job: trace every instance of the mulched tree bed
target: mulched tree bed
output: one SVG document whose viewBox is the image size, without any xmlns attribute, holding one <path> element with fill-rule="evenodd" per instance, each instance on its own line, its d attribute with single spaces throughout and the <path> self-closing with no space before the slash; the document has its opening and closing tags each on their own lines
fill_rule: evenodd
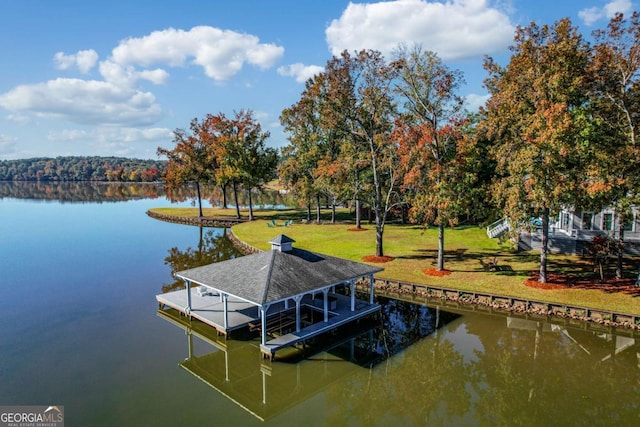
<svg viewBox="0 0 640 427">
<path fill-rule="evenodd" d="M 381 256 L 370 255 L 363 257 L 363 261 L 373 263 L 384 263 L 392 261 L 396 258 L 388 256 Z"/>
<path fill-rule="evenodd" d="M 529 287 L 547 290 L 570 289 L 577 289 L 598 290 L 610 293 L 618 292 L 631 295 L 640 296 L 640 287 L 635 286 L 636 279 L 632 278 L 615 279 L 614 277 L 605 278 L 605 282 L 600 282 L 598 278 L 587 278 L 573 275 L 553 273 L 547 273 L 547 283 L 538 283 L 539 272 L 531 273 L 531 277 L 524 282 L 524 285 Z"/>
<path fill-rule="evenodd" d="M 444 270 L 438 270 L 434 268 L 431 268 L 423 270 L 423 274 L 431 276 L 440 277 L 447 276 L 451 274 L 451 270 L 442 269 Z"/>
<path fill-rule="evenodd" d="M 347 229 L 347 231 L 358 232 L 365 231 L 369 230 L 365 228 L 356 228 L 355 227 Z"/>
</svg>

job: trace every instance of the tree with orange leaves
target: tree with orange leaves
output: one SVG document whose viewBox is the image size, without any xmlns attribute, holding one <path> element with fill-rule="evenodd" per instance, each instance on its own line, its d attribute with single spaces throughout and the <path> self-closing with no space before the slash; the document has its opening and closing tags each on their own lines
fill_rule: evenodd
<svg viewBox="0 0 640 427">
<path fill-rule="evenodd" d="M 405 103 L 406 112 L 397 121 L 393 136 L 398 148 L 402 170 L 404 174 L 403 186 L 414 194 L 409 217 L 415 222 L 438 227 L 438 246 L 437 271 L 444 270 L 444 231 L 446 226 L 454 226 L 460 214 L 466 211 L 470 184 L 474 175 L 465 173 L 465 160 L 463 144 L 473 142 L 468 138 L 463 100 L 458 92 L 464 81 L 460 71 L 449 69 L 434 52 L 424 51 L 418 45 L 411 50 L 401 47 L 396 53 L 396 59 L 393 65 L 400 71 L 400 80 L 397 89 Z"/>
<path fill-rule="evenodd" d="M 598 30 L 594 32 L 595 43 L 589 69 L 589 88 L 594 121 L 597 125 L 597 136 L 589 147 L 592 160 L 589 169 L 588 178 L 584 182 L 591 203 L 595 208 L 614 207 L 616 215 L 617 240 L 616 251 L 617 258 L 616 277 L 622 278 L 625 227 L 632 219 L 631 205 L 640 203 L 640 142 L 637 135 L 640 130 L 640 13 L 634 12 L 628 20 L 619 12 L 609 22 L 606 30 Z"/>
<path fill-rule="evenodd" d="M 202 202 L 201 185 L 214 182 L 215 172 L 219 165 L 213 145 L 213 140 L 208 129 L 207 121 L 200 121 L 195 117 L 191 122 L 190 127 L 191 132 L 181 129 L 175 129 L 174 134 L 175 147 L 171 150 L 160 147 L 157 150 L 158 155 L 165 155 L 168 160 L 164 181 L 166 185 L 168 197 L 172 200 L 179 200 L 183 197 L 180 189 L 186 185 L 195 184 L 199 216 L 202 217 Z"/>
<path fill-rule="evenodd" d="M 491 96 L 487 104 L 483 130 L 493 142 L 498 175 L 493 190 L 494 199 L 513 223 L 518 224 L 535 214 L 542 218 L 542 238 L 539 281 L 544 284 L 547 280 L 548 233 L 550 213 L 575 202 L 582 172 L 585 168 L 581 152 L 581 146 L 586 137 L 583 133 L 588 127 L 589 118 L 585 111 L 587 102 L 585 71 L 588 63 L 588 46 L 568 19 L 563 19 L 550 26 L 539 26 L 534 23 L 517 29 L 509 65 L 501 67 L 491 58 L 487 58 L 484 65 L 489 74 L 485 82 Z"/>
<path fill-rule="evenodd" d="M 217 177 L 219 181 L 231 181 L 233 185 L 237 215 L 240 215 L 237 197 L 236 183 L 242 184 L 243 189 L 247 192 L 249 204 L 249 219 L 254 220 L 252 197 L 253 191 L 262 187 L 265 183 L 274 177 L 278 158 L 276 150 L 265 146 L 265 141 L 270 136 L 269 132 L 262 131 L 260 123 L 255 119 L 252 110 L 239 110 L 232 119 L 228 119 L 221 113 L 217 116 L 212 117 L 210 124 L 210 130 L 217 140 L 215 151 L 220 166 Z"/>
</svg>

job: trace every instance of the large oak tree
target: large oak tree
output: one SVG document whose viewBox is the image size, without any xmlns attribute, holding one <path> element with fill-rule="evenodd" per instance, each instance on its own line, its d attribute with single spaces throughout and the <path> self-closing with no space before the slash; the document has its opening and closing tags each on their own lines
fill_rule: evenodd
<svg viewBox="0 0 640 427">
<path fill-rule="evenodd" d="M 539 282 L 547 282 L 547 266 L 549 215 L 563 206 L 572 205 L 577 193 L 579 174 L 583 169 L 580 163 L 580 147 L 586 117 L 584 111 L 586 101 L 585 72 L 588 62 L 588 48 L 582 37 L 567 18 L 550 25 L 540 27 L 534 23 L 517 29 L 510 61 L 504 68 L 491 58 L 485 59 L 485 69 L 490 73 L 485 82 L 490 94 L 484 124 L 488 137 L 493 139 L 499 177 L 493 189 L 495 198 L 516 225 L 534 214 L 542 218 L 542 240 L 540 260 Z"/>
<path fill-rule="evenodd" d="M 410 213 L 413 220 L 428 225 L 436 225 L 438 229 L 438 247 L 437 270 L 444 270 L 444 227 L 455 225 L 459 216 L 465 211 L 465 202 L 468 198 L 471 175 L 465 174 L 464 163 L 466 159 L 462 145 L 468 141 L 464 132 L 465 124 L 464 100 L 458 93 L 464 81 L 460 71 L 449 69 L 434 52 L 424 51 L 417 45 L 411 51 L 402 46 L 396 53 L 396 59 L 393 65 L 400 70 L 400 78 L 396 88 L 404 102 L 405 112 L 398 121 L 394 135 L 399 148 L 404 174 L 404 187 L 410 187 L 414 196 Z"/>
<path fill-rule="evenodd" d="M 622 268 L 625 226 L 633 220 L 630 205 L 639 203 L 640 195 L 640 144 L 638 140 L 640 121 L 640 13 L 634 12 L 628 20 L 622 14 L 618 14 L 611 19 L 606 30 L 599 30 L 594 33 L 595 41 L 590 68 L 590 92 L 594 122 L 597 127 L 597 138 L 593 139 L 590 148 L 591 162 L 587 179 L 585 181 L 586 189 L 595 208 L 614 207 L 617 218 L 617 259 L 616 278 L 622 278 Z"/>
</svg>

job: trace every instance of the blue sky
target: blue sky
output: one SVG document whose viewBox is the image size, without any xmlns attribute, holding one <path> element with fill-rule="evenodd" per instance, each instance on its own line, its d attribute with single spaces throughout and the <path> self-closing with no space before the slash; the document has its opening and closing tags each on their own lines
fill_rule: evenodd
<svg viewBox="0 0 640 427">
<path fill-rule="evenodd" d="M 485 99 L 483 57 L 489 54 L 505 66 L 516 25 L 549 24 L 568 16 L 587 38 L 594 29 L 604 28 L 614 12 L 630 13 L 635 6 L 631 0 L 428 0 L 399 0 L 367 3 L 332 0 L 245 0 L 228 1 L 112 0 L 105 2 L 66 0 L 0 0 L 0 160 L 58 155 L 90 155 L 156 158 L 157 146 L 172 147 L 172 130 L 187 127 L 193 118 L 222 112 L 228 116 L 241 109 L 252 109 L 264 129 L 272 133 L 267 145 L 280 148 L 287 142 L 278 122 L 280 112 L 298 100 L 306 79 L 321 70 L 331 56 L 344 50 L 375 49 L 389 57 L 389 52 L 400 43 L 420 43 L 424 49 L 433 50 L 451 67 L 463 71 L 467 84 L 461 89 L 472 109 Z"/>
</svg>

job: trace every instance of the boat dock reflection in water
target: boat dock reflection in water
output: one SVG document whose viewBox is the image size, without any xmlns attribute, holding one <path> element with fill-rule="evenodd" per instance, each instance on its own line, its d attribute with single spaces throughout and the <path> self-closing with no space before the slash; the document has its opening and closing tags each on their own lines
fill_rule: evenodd
<svg viewBox="0 0 640 427">
<path fill-rule="evenodd" d="M 382 307 L 382 320 L 370 318 L 346 325 L 329 333 L 317 336 L 303 347 L 289 347 L 279 352 L 278 361 L 274 362 L 261 357 L 260 343 L 254 334 L 247 333 L 245 338 L 236 334 L 235 339 L 226 339 L 208 325 L 195 319 L 190 319 L 174 309 L 158 309 L 158 316 L 185 331 L 187 339 L 186 359 L 178 364 L 184 369 L 259 419 L 266 420 L 301 404 L 334 384 L 343 384 L 346 379 L 353 376 L 368 376 L 367 372 L 394 354 L 399 353 L 415 342 L 430 335 L 436 330 L 460 316 L 440 310 L 384 298 L 377 298 Z M 408 315 L 418 321 L 408 329 L 403 314 Z"/>
</svg>

